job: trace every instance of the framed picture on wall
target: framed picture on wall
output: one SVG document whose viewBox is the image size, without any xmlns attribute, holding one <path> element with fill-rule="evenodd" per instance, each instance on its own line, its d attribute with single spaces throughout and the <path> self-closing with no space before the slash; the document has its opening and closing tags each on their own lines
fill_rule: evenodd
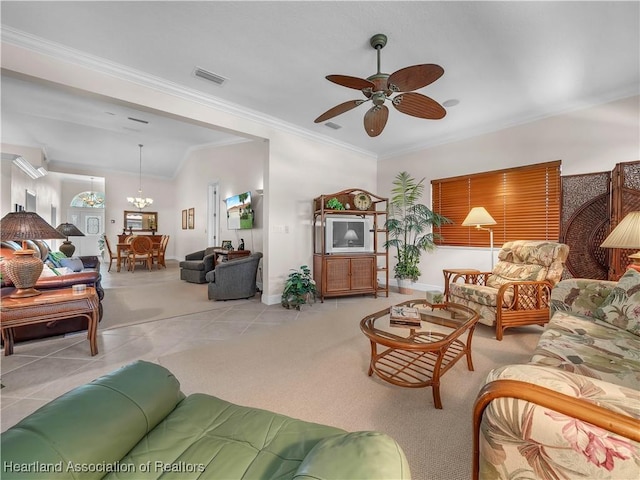
<svg viewBox="0 0 640 480">
<path fill-rule="evenodd" d="M 195 210 L 194 208 L 190 208 L 189 210 L 188 208 L 188 216 L 187 221 L 188 225 L 188 229 L 194 229 L 195 227 L 194 222 L 195 224 Z"/>
<path fill-rule="evenodd" d="M 187 229 L 187 211 L 188 210 L 184 209 L 182 211 L 182 229 Z"/>
</svg>

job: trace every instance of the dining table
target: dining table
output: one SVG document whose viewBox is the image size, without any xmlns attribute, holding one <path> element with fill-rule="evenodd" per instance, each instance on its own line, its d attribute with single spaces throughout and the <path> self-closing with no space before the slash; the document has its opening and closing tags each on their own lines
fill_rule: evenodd
<svg viewBox="0 0 640 480">
<path fill-rule="evenodd" d="M 121 272 L 121 266 L 125 258 L 126 260 L 128 250 L 130 247 L 130 243 L 128 242 L 119 241 L 117 244 L 117 272 Z M 160 244 L 156 239 L 151 236 L 153 241 L 154 248 L 158 248 Z M 158 238 L 162 238 L 159 235 Z M 131 237 L 129 237 L 130 242 Z"/>
</svg>

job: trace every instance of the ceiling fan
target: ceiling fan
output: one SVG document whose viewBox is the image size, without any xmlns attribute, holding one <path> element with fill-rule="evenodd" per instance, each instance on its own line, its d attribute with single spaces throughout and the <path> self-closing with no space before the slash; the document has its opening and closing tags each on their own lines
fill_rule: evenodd
<svg viewBox="0 0 640 480">
<path fill-rule="evenodd" d="M 412 91 L 431 84 L 443 75 L 444 69 L 438 65 L 432 64 L 423 64 L 410 66 L 399 70 L 391 74 L 381 73 L 380 68 L 380 50 L 387 44 L 387 37 L 383 34 L 377 34 L 370 38 L 370 44 L 377 52 L 377 73 L 365 79 L 342 75 L 331 75 L 325 76 L 328 80 L 336 84 L 361 91 L 368 98 L 347 101 L 330 109 L 315 119 L 314 123 L 320 123 L 350 110 L 368 101 L 372 101 L 373 105 L 366 113 L 364 117 L 364 127 L 367 134 L 372 137 L 378 136 L 383 130 L 386 124 L 389 112 L 384 100 L 389 99 L 394 107 L 400 112 L 416 117 L 428 119 L 442 119 L 446 114 L 446 110 L 436 101 L 426 96 Z M 399 94 L 392 98 L 388 98 L 395 93 Z"/>
</svg>

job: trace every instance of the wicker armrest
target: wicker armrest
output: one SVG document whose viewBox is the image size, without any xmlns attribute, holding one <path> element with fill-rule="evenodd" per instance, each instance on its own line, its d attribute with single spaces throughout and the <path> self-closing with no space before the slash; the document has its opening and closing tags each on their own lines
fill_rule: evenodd
<svg viewBox="0 0 640 480">
<path fill-rule="evenodd" d="M 497 299 L 497 305 L 501 305 L 502 309 L 511 310 L 534 310 L 547 309 L 549 308 L 552 285 L 549 281 L 516 281 L 503 284 L 498 290 Z"/>
</svg>

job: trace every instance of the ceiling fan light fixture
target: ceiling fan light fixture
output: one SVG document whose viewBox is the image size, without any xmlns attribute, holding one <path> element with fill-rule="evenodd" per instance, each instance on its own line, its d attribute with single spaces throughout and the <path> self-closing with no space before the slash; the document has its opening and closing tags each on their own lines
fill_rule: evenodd
<svg viewBox="0 0 640 480">
<path fill-rule="evenodd" d="M 342 86 L 358 90 L 365 96 L 367 100 L 351 100 L 335 106 L 316 118 L 315 123 L 320 123 L 346 112 L 370 100 L 374 105 L 365 114 L 364 122 L 365 132 L 372 137 L 378 136 L 385 127 L 388 116 L 388 109 L 384 104 L 387 99 L 391 100 L 391 104 L 402 113 L 424 119 L 442 119 L 446 114 L 446 110 L 436 101 L 424 95 L 412 91 L 433 83 L 443 75 L 444 70 L 441 66 L 434 64 L 419 64 L 403 68 L 391 74 L 381 72 L 380 52 L 387 42 L 387 37 L 383 34 L 376 34 L 370 38 L 370 46 L 376 50 L 377 56 L 377 72 L 365 79 L 343 75 L 326 75 L 327 80 Z M 394 94 L 398 94 L 395 98 L 389 98 Z"/>
<path fill-rule="evenodd" d="M 142 161 L 142 149 L 143 145 L 139 143 L 140 155 L 139 185 L 138 196 L 134 197 L 127 197 L 127 201 L 136 207 L 140 210 L 152 204 L 154 199 L 148 197 L 144 197 L 142 193 L 141 169 Z"/>
</svg>

